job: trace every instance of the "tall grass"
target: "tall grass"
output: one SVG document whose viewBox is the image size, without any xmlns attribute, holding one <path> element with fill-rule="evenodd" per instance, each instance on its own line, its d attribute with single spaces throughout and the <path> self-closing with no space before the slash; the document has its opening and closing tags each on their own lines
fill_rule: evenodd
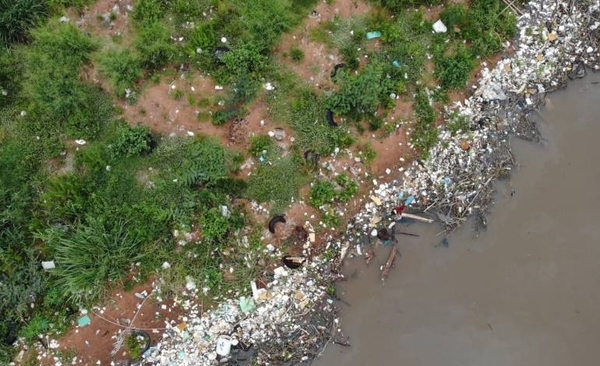
<svg viewBox="0 0 600 366">
<path fill-rule="evenodd" d="M 298 193 L 300 188 L 307 183 L 307 176 L 301 172 L 299 163 L 294 159 L 290 157 L 285 157 L 272 162 L 272 164 L 262 164 L 258 166 L 256 170 L 250 177 L 248 183 L 248 196 L 257 201 L 263 203 L 272 203 L 271 211 L 275 213 L 282 213 L 294 198 L 298 198 Z"/>
<path fill-rule="evenodd" d="M 29 38 L 29 30 L 34 27 L 48 15 L 48 10 L 44 1 L 40 0 L 0 0 L 0 44 L 8 46 L 14 43 L 27 41 Z"/>
<path fill-rule="evenodd" d="M 143 253 L 139 252 L 141 242 L 138 238 L 130 234 L 127 223 L 123 220 L 108 222 L 98 218 L 88 216 L 83 223 L 79 224 L 71 235 L 64 235 L 55 231 L 45 238 L 53 249 L 55 253 L 57 284 L 69 300 L 77 304 L 96 301 L 102 297 L 107 286 L 110 282 L 120 280 L 128 271 L 130 265 L 143 258 Z"/>
<path fill-rule="evenodd" d="M 136 82 L 141 78 L 142 74 L 141 63 L 137 55 L 129 50 L 121 49 L 117 50 L 109 50 L 101 54 L 98 58 L 100 73 L 108 78 L 117 96 L 121 98 L 125 97 L 127 89 L 135 92 L 136 86 Z"/>
</svg>

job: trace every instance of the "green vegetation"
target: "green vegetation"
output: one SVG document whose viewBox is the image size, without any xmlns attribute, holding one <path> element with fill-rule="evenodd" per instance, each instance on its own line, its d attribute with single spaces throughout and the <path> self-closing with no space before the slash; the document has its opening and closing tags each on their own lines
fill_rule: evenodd
<svg viewBox="0 0 600 366">
<path fill-rule="evenodd" d="M 123 99 L 126 95 L 126 90 L 136 91 L 136 82 L 141 78 L 142 74 L 141 64 L 136 55 L 129 50 L 122 49 L 116 50 L 109 50 L 99 56 L 99 72 L 108 78 L 117 96 Z"/>
<path fill-rule="evenodd" d="M 320 96 L 310 89 L 305 83 L 290 75 L 284 74 L 279 77 L 278 82 L 279 88 L 268 95 L 269 112 L 273 120 L 286 123 L 294 132 L 296 145 L 301 151 L 311 150 L 323 154 L 331 154 L 336 147 L 343 148 L 350 146 L 354 141 L 348 130 L 342 126 L 335 128 L 330 127 L 326 120 L 327 103 L 325 97 Z"/>
<path fill-rule="evenodd" d="M 308 182 L 307 177 L 300 168 L 299 159 L 290 156 L 276 159 L 270 164 L 260 164 L 248 181 L 248 196 L 253 199 L 259 202 L 268 202 L 272 203 L 271 211 L 274 213 L 282 213 L 290 202 L 295 198 L 297 199 L 299 189 Z M 276 156 L 275 153 L 270 156 Z"/>
<path fill-rule="evenodd" d="M 437 129 L 435 125 L 436 115 L 435 111 L 430 102 L 427 93 L 421 89 L 417 93 L 414 108 L 417 119 L 411 138 L 412 143 L 418 151 L 425 157 L 426 157 L 430 149 L 437 143 L 438 139 Z"/>
<path fill-rule="evenodd" d="M 333 203 L 336 201 L 347 202 L 355 196 L 359 189 L 359 184 L 344 173 L 335 177 L 335 182 L 324 180 L 318 180 L 313 183 L 309 195 L 309 201 L 311 205 L 318 208 L 325 205 Z"/>
<path fill-rule="evenodd" d="M 297 26 L 318 1 L 314 0 L 180 0 L 136 0 L 130 33 L 102 40 L 59 18 L 69 6 L 82 11 L 92 0 L 0 0 L 0 294 L 0 341 L 18 335 L 31 342 L 42 332 L 65 330 L 76 308 L 100 302 L 112 287 L 122 285 L 128 289 L 158 273 L 165 293 L 182 291 L 190 277 L 212 298 L 232 289 L 244 289 L 259 270 L 244 258 L 257 258 L 262 248 L 260 230 L 245 209 L 235 204 L 238 197 L 266 203 L 273 213 L 283 213 L 312 179 L 317 165 L 302 158 L 307 151 L 324 156 L 351 146 L 362 131 L 394 130 L 386 115 L 400 101 L 412 101 L 416 120 L 410 140 L 424 157 L 437 140 L 436 117 L 440 101 L 445 101 L 449 90 L 464 86 L 478 59 L 500 51 L 503 40 L 515 33 L 515 17 L 504 10 L 500 0 L 486 0 L 447 5 L 440 15 L 450 30 L 447 34 L 431 34 L 431 23 L 417 7 L 441 3 L 435 0 L 373 0 L 374 12 L 349 19 L 336 17 L 311 33 L 311 38 L 326 45 L 346 63 L 336 71 L 335 82 L 318 89 L 275 63 L 273 53 L 281 35 Z M 199 109 L 196 119 L 221 125 L 245 116 L 255 98 L 266 101 L 270 120 L 288 128 L 294 140 L 289 151 L 283 151 L 270 136 L 252 136 L 248 152 L 234 153 L 209 136 L 169 137 L 154 134 L 143 124 L 152 110 L 134 105 L 137 121 L 119 120 L 117 115 L 128 115 L 122 99 L 133 105 L 146 86 L 173 76 L 182 69 L 188 74 L 200 71 L 225 88 L 217 97 L 177 89 L 169 95 Z M 331 204 L 347 202 L 358 193 L 359 184 L 344 173 L 333 178 L 314 180 L 307 199 L 314 207 L 324 207 L 322 221 L 330 226 L 341 223 Z M 236 177 L 245 154 L 256 158 L 256 168 L 247 180 Z M 372 163 L 377 153 L 367 142 L 354 149 L 366 165 Z M 89 80 L 89 70 L 98 70 L 118 100 Z M 13 349 L 0 343 L 0 364 L 9 363 Z M 305 56 L 300 47 L 288 49 L 291 61 L 301 63 Z M 469 127 L 458 117 L 448 124 L 453 133 Z M 39 263 L 53 260 L 57 268 L 45 272 Z M 375 30 L 382 32 L 378 40 L 366 40 L 366 33 Z M 260 86 L 270 81 L 276 89 L 265 91 Z M 132 356 L 137 348 L 127 340 Z"/>
<path fill-rule="evenodd" d="M 301 62 L 304 58 L 304 53 L 301 49 L 297 48 L 292 48 L 290 51 L 290 56 L 293 61 L 297 62 Z"/>
</svg>

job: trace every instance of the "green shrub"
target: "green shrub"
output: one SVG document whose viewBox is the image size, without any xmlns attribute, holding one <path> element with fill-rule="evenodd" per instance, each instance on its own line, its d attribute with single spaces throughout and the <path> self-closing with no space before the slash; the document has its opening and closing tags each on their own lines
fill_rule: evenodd
<svg viewBox="0 0 600 366">
<path fill-rule="evenodd" d="M 329 126 L 325 118 L 327 109 L 325 97 L 318 95 L 294 76 L 289 78 L 281 78 L 279 86 L 276 90 L 268 94 L 269 111 L 271 119 L 288 124 L 294 132 L 295 144 L 302 150 L 310 149 L 321 154 L 331 154 L 336 147 L 343 148 L 350 146 L 354 141 L 344 126 L 333 128 Z"/>
<path fill-rule="evenodd" d="M 30 319 L 26 327 L 22 329 L 21 335 L 25 338 L 26 341 L 31 341 L 38 338 L 42 334 L 48 330 L 50 326 L 48 320 L 39 315 L 35 315 L 34 317 Z"/>
<path fill-rule="evenodd" d="M 126 123 L 119 128 L 117 140 L 112 145 L 112 149 L 115 156 L 125 156 L 130 157 L 140 155 L 149 151 L 151 147 L 152 137 L 150 129 L 145 125 L 132 126 Z"/>
<path fill-rule="evenodd" d="M 357 148 L 357 155 L 359 155 L 364 163 L 368 165 L 372 163 L 376 158 L 377 157 L 377 153 L 370 143 L 366 143 L 366 144 L 359 145 Z"/>
<path fill-rule="evenodd" d="M 175 47 L 172 43 L 170 37 L 170 32 L 164 24 L 159 22 L 153 22 L 140 29 L 134 42 L 135 47 L 139 53 L 141 65 L 148 70 L 156 70 L 161 68 L 174 59 L 176 51 Z"/>
<path fill-rule="evenodd" d="M 21 78 L 23 70 L 22 61 L 17 56 L 16 52 L 12 52 L 6 48 L 0 48 L 0 108 L 7 106 L 15 100 L 21 88 Z"/>
<path fill-rule="evenodd" d="M 429 102 L 428 97 L 425 91 L 421 89 L 417 93 L 415 102 L 413 106 L 417 120 L 411 138 L 411 142 L 423 157 L 427 157 L 429 150 L 438 142 L 438 133 L 435 124 L 435 111 Z"/>
<path fill-rule="evenodd" d="M 209 138 L 201 137 L 196 139 L 181 140 L 177 139 L 161 144 L 157 150 L 157 155 L 154 157 L 163 164 L 169 164 L 168 168 L 172 171 L 174 177 L 179 182 L 188 186 L 211 186 L 221 179 L 226 178 L 233 169 L 232 157 L 218 141 Z"/>
<path fill-rule="evenodd" d="M 299 48 L 298 48 L 295 47 L 290 50 L 290 56 L 293 61 L 297 62 L 301 62 L 304 58 L 304 52 Z"/>
<path fill-rule="evenodd" d="M 114 89 L 117 96 L 121 98 L 125 97 L 126 93 L 126 89 L 135 90 L 136 83 L 142 75 L 141 66 L 140 62 L 136 55 L 129 50 L 121 49 L 119 50 L 110 50 L 100 55 L 99 60 L 99 69 L 100 73 L 109 78 L 110 83 Z"/>
<path fill-rule="evenodd" d="M 374 3 L 389 9 L 393 12 L 400 12 L 405 11 L 407 7 L 416 7 L 424 5 L 425 6 L 438 5 L 444 2 L 444 0 L 370 0 Z"/>
<path fill-rule="evenodd" d="M 165 13 L 166 7 L 166 2 L 162 0 L 137 0 L 135 4 L 134 10 L 132 14 L 132 18 L 139 24 L 143 27 L 146 24 L 150 24 L 155 23 L 161 20 Z"/>
<path fill-rule="evenodd" d="M 306 183 L 306 177 L 300 170 L 299 164 L 293 158 L 287 157 L 275 161 L 270 164 L 260 164 L 248 180 L 248 197 L 261 203 L 265 202 L 269 202 L 273 203 L 272 212 L 279 213 L 283 212 L 292 199 L 298 197 L 298 191 Z"/>
<path fill-rule="evenodd" d="M 126 342 L 127 348 L 129 352 L 129 356 L 134 360 L 138 359 L 142 354 L 142 344 L 139 342 L 145 342 L 145 340 L 138 340 L 138 336 L 132 334 L 128 336 L 127 335 Z"/>
<path fill-rule="evenodd" d="M 266 68 L 268 60 L 261 52 L 261 48 L 255 43 L 245 43 L 240 45 L 223 56 L 223 61 L 229 74 L 233 77 L 238 77 L 247 76 L 256 77 Z"/>
<path fill-rule="evenodd" d="M 257 157 L 263 154 L 264 151 L 268 152 L 273 150 L 276 145 L 274 141 L 270 136 L 264 135 L 258 135 L 250 137 L 250 146 L 249 151 L 253 156 Z"/>
<path fill-rule="evenodd" d="M 29 30 L 35 26 L 48 15 L 48 10 L 44 2 L 40 0 L 0 0 L 0 45 L 8 46 L 16 42 L 23 42 L 29 39 Z"/>
<path fill-rule="evenodd" d="M 435 58 L 435 75 L 440 81 L 442 88 L 447 89 L 445 90 L 452 89 L 464 88 L 475 65 L 472 55 L 466 47 L 462 44 L 459 44 L 454 47 L 453 53 L 450 55 L 438 54 Z"/>
<path fill-rule="evenodd" d="M 89 61 L 90 54 L 96 47 L 95 42 L 70 23 L 62 23 L 53 20 L 43 27 L 32 30 L 33 45 L 23 51 L 24 71 L 23 91 L 32 113 L 28 118 L 31 124 L 28 128 L 37 128 L 36 134 L 61 134 L 66 133 L 68 137 L 90 139 L 98 135 L 106 121 L 113 113 L 112 101 L 99 87 L 81 81 L 79 77 L 79 69 Z"/>
<path fill-rule="evenodd" d="M 217 126 L 221 126 L 230 121 L 236 118 L 243 116 L 244 111 L 237 108 L 225 108 L 227 109 L 222 109 L 214 112 L 212 116 L 212 121 L 213 125 Z"/>
<path fill-rule="evenodd" d="M 457 30 L 456 36 L 461 37 L 472 44 L 471 51 L 475 57 L 488 57 L 503 49 L 502 42 L 505 39 L 512 38 L 516 33 L 516 16 L 509 11 L 505 11 L 506 5 L 500 0 L 483 0 L 479 1 L 470 1 L 469 8 L 462 4 L 453 4 L 446 7 L 440 15 L 441 18 L 451 31 Z"/>
<path fill-rule="evenodd" d="M 334 112 L 341 115 L 348 115 L 354 119 L 361 120 L 365 115 L 369 115 L 373 122 L 370 127 L 373 131 L 379 128 L 377 120 L 374 116 L 379 107 L 387 107 L 391 105 L 393 101 L 390 97 L 390 94 L 399 92 L 401 85 L 394 76 L 400 70 L 394 70 L 376 58 L 375 58 L 357 75 L 341 74 L 337 81 L 340 86 L 339 91 L 333 94 L 329 100 L 329 105 Z"/>
<path fill-rule="evenodd" d="M 139 239 L 130 233 L 127 223 L 122 220 L 107 222 L 100 218 L 88 216 L 69 233 L 53 231 L 41 236 L 55 252 L 57 284 L 69 301 L 81 304 L 101 299 L 109 282 L 121 280 L 128 270 L 130 265 L 141 259 L 144 255 L 139 251 L 141 243 Z"/>
<path fill-rule="evenodd" d="M 334 185 L 332 182 L 324 180 L 318 180 L 312 184 L 309 194 L 309 203 L 315 207 L 319 207 L 328 204 L 332 203 L 337 197 L 337 193 Z"/>
<path fill-rule="evenodd" d="M 343 202 L 347 202 L 351 199 L 358 193 L 359 187 L 358 183 L 350 178 L 347 174 L 343 173 L 336 176 L 336 183 L 343 188 L 337 193 L 337 198 Z"/>
<path fill-rule="evenodd" d="M 207 242 L 209 243 L 215 240 L 219 241 L 223 239 L 229 231 L 230 227 L 230 224 L 228 219 L 222 215 L 220 209 L 216 208 L 211 208 L 204 211 L 201 215 L 199 221 L 203 238 Z"/>
<path fill-rule="evenodd" d="M 79 11 L 83 11 L 86 5 L 92 4 L 93 0 L 44 0 L 50 10 L 52 14 L 62 14 L 66 8 L 72 7 Z"/>
</svg>

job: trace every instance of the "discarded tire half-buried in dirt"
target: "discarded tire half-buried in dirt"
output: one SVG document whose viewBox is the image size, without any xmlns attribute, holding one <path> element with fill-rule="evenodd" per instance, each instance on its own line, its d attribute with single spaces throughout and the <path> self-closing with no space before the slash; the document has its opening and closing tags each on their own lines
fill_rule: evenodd
<svg viewBox="0 0 600 366">
<path fill-rule="evenodd" d="M 334 117 L 333 111 L 330 109 L 328 109 L 326 113 L 326 119 L 330 127 L 337 127 L 338 125 L 335 121 L 333 115 Z"/>
<path fill-rule="evenodd" d="M 337 77 L 338 70 L 341 68 L 343 68 L 347 65 L 343 63 L 339 63 L 334 66 L 330 74 L 330 77 L 333 82 L 336 82 L 337 80 L 336 75 Z"/>
<path fill-rule="evenodd" d="M 135 329 L 131 331 L 131 336 L 138 338 L 143 338 L 143 343 L 142 347 L 140 347 L 141 351 L 140 354 L 142 355 L 150 348 L 151 344 L 151 338 L 149 334 L 145 331 L 137 329 Z"/>
<path fill-rule="evenodd" d="M 274 216 L 270 221 L 268 225 L 269 230 L 271 233 L 275 233 L 275 225 L 278 223 L 286 223 L 284 216 L 280 215 L 276 215 L 278 216 Z"/>
<path fill-rule="evenodd" d="M 227 47 L 223 46 L 219 46 L 214 49 L 214 55 L 216 59 L 220 62 L 223 62 L 223 58 L 226 53 L 230 51 L 231 50 Z"/>
<path fill-rule="evenodd" d="M 307 163 L 318 164 L 318 163 L 320 159 L 320 154 L 316 153 L 312 150 L 309 149 L 304 152 L 304 156 L 305 160 Z"/>
<path fill-rule="evenodd" d="M 296 269 L 302 266 L 302 264 L 306 261 L 306 257 L 300 256 L 284 256 L 282 259 L 283 264 L 287 267 L 291 269 Z"/>
</svg>

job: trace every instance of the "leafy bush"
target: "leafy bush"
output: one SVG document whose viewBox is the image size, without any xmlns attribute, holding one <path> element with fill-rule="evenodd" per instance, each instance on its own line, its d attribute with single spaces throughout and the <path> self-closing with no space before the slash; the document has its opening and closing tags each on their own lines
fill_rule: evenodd
<svg viewBox="0 0 600 366">
<path fill-rule="evenodd" d="M 306 183 L 306 177 L 301 173 L 299 165 L 294 159 L 287 157 L 275 161 L 271 164 L 260 164 L 248 180 L 248 197 L 259 202 L 269 202 L 273 203 L 272 212 L 279 213 L 283 212 L 292 199 L 298 196 L 298 191 Z"/>
<path fill-rule="evenodd" d="M 388 9 L 393 12 L 400 12 L 405 11 L 407 7 L 415 7 L 423 5 L 425 6 L 438 5 L 444 2 L 444 0 L 371 0 L 371 2 L 375 3 Z"/>
<path fill-rule="evenodd" d="M 456 36 L 461 37 L 471 43 L 471 50 L 474 56 L 488 57 L 502 49 L 502 40 L 513 37 L 516 33 L 516 16 L 509 11 L 504 11 L 506 5 L 500 0 L 483 0 L 481 1 L 471 1 L 469 7 L 462 4 L 453 4 L 446 7 L 440 15 L 441 18 L 450 30 L 457 30 Z"/>
<path fill-rule="evenodd" d="M 249 151 L 252 155 L 256 157 L 260 155 L 265 151 L 269 152 L 275 147 L 275 143 L 271 137 L 266 135 L 258 135 L 250 138 L 250 146 Z"/>
<path fill-rule="evenodd" d="M 342 173 L 336 177 L 336 183 L 343 188 L 338 192 L 337 197 L 340 201 L 346 202 L 353 198 L 359 190 L 359 186 L 357 182 L 353 180 L 346 174 Z"/>
<path fill-rule="evenodd" d="M 309 194 L 309 203 L 315 207 L 319 207 L 331 203 L 336 199 L 337 195 L 334 184 L 332 182 L 324 180 L 316 180 L 311 187 Z"/>
<path fill-rule="evenodd" d="M 89 61 L 90 54 L 96 47 L 95 42 L 70 23 L 62 23 L 53 20 L 43 27 L 32 30 L 33 45 L 25 50 L 22 55 L 25 68 L 23 87 L 24 95 L 30 103 L 30 110 L 33 116 L 28 117 L 31 124 L 30 128 L 37 128 L 36 134 L 61 134 L 66 133 L 69 137 L 90 139 L 98 135 L 104 124 L 113 112 L 112 101 L 100 88 L 81 81 L 79 77 L 79 69 Z"/>
<path fill-rule="evenodd" d="M 229 152 L 217 141 L 207 137 L 200 137 L 192 139 L 186 138 L 170 138 L 160 144 L 153 155 L 154 165 L 162 168 L 162 174 L 167 182 L 172 182 L 174 178 L 179 184 L 191 187 L 202 186 L 213 186 L 220 180 L 228 177 L 229 173 L 234 170 L 235 166 L 233 159 L 233 155 Z"/>
<path fill-rule="evenodd" d="M 94 1 L 92 0 L 44 0 L 50 10 L 52 14 L 59 14 L 69 7 L 72 7 L 80 11 L 82 11 L 86 5 L 88 5 Z"/>
<path fill-rule="evenodd" d="M 0 48 L 0 108 L 7 106 L 16 99 L 21 87 L 20 79 L 22 75 L 22 63 L 17 56 L 16 52 L 12 52 L 6 48 Z"/>
<path fill-rule="evenodd" d="M 224 55 L 223 60 L 228 72 L 233 78 L 245 76 L 257 77 L 266 67 L 268 62 L 267 57 L 262 54 L 262 51 L 258 44 L 254 43 L 245 43 L 240 45 Z"/>
<path fill-rule="evenodd" d="M 101 54 L 98 60 L 100 73 L 108 77 L 111 84 L 114 89 L 117 96 L 121 98 L 125 97 L 126 93 L 126 89 L 134 90 L 136 82 L 139 80 L 142 75 L 141 66 L 140 62 L 136 55 L 129 50 L 121 49 L 119 50 L 110 50 Z"/>
<path fill-rule="evenodd" d="M 171 35 L 169 29 L 162 23 L 157 21 L 146 25 L 140 29 L 134 42 L 134 46 L 139 53 L 141 65 L 148 70 L 156 70 L 161 68 L 174 59 L 177 50 L 170 40 Z"/>
<path fill-rule="evenodd" d="M 462 44 L 459 44 L 454 47 L 453 53 L 449 55 L 437 54 L 435 58 L 435 75 L 440 81 L 442 88 L 447 90 L 450 89 L 464 88 L 475 65 L 472 55 L 466 47 Z"/>
<path fill-rule="evenodd" d="M 319 154 L 331 154 L 336 147 L 343 148 L 350 146 L 354 141 L 344 126 L 333 128 L 329 126 L 325 118 L 327 109 L 325 97 L 318 95 L 301 81 L 293 77 L 283 77 L 279 79 L 278 89 L 268 94 L 269 112 L 272 119 L 286 123 L 292 128 L 296 140 L 295 143 L 300 149 L 305 150 L 311 149 Z"/>
<path fill-rule="evenodd" d="M 23 42 L 29 39 L 28 31 L 48 15 L 48 10 L 44 2 L 40 0 L 0 0 L 0 44 L 9 45 L 16 42 Z"/>
<path fill-rule="evenodd" d="M 301 62 L 304 58 L 304 52 L 299 48 L 295 47 L 290 50 L 290 56 L 293 61 L 297 62 Z"/>
<path fill-rule="evenodd" d="M 152 137 L 150 129 L 145 125 L 132 126 L 125 123 L 119 129 L 117 140 L 112 145 L 113 152 L 117 156 L 125 156 L 130 157 L 139 155 L 148 152 L 151 147 Z"/>
<path fill-rule="evenodd" d="M 37 315 L 30 319 L 26 327 L 22 329 L 21 335 L 25 338 L 26 341 L 30 341 L 37 338 L 40 335 L 48 330 L 50 326 L 48 320 L 39 315 Z"/>
<path fill-rule="evenodd" d="M 417 120 L 411 138 L 411 143 L 416 147 L 417 151 L 425 157 L 428 155 L 430 149 L 437 143 L 438 135 L 435 125 L 435 111 L 429 102 L 428 96 L 424 90 L 420 89 L 417 93 L 415 102 L 413 107 Z"/>
<path fill-rule="evenodd" d="M 370 143 L 366 143 L 366 144 L 359 145 L 357 148 L 357 153 L 365 164 L 370 164 L 374 161 L 377 156 L 377 153 Z"/>
<path fill-rule="evenodd" d="M 143 27 L 144 25 L 148 24 L 152 24 L 160 21 L 164 14 L 167 8 L 165 0 L 138 0 L 135 4 L 134 10 L 132 14 L 132 18 L 139 24 Z"/>
<path fill-rule="evenodd" d="M 221 211 L 217 208 L 211 208 L 204 211 L 200 217 L 199 223 L 201 228 L 202 235 L 204 240 L 209 243 L 215 240 L 222 240 L 226 235 L 230 229 L 230 225 L 229 221 L 226 217 L 222 215 Z"/>
<path fill-rule="evenodd" d="M 329 105 L 334 112 L 341 115 L 347 115 L 356 120 L 361 120 L 366 114 L 372 122 L 370 127 L 373 131 L 379 128 L 377 118 L 374 117 L 377 111 L 380 107 L 388 107 L 392 105 L 394 100 L 389 97 L 393 93 L 399 93 L 403 88 L 404 78 L 400 70 L 377 56 L 375 56 L 367 66 L 357 75 L 351 75 L 342 73 L 337 80 L 340 86 L 340 90 L 332 95 L 329 101 Z"/>
</svg>

